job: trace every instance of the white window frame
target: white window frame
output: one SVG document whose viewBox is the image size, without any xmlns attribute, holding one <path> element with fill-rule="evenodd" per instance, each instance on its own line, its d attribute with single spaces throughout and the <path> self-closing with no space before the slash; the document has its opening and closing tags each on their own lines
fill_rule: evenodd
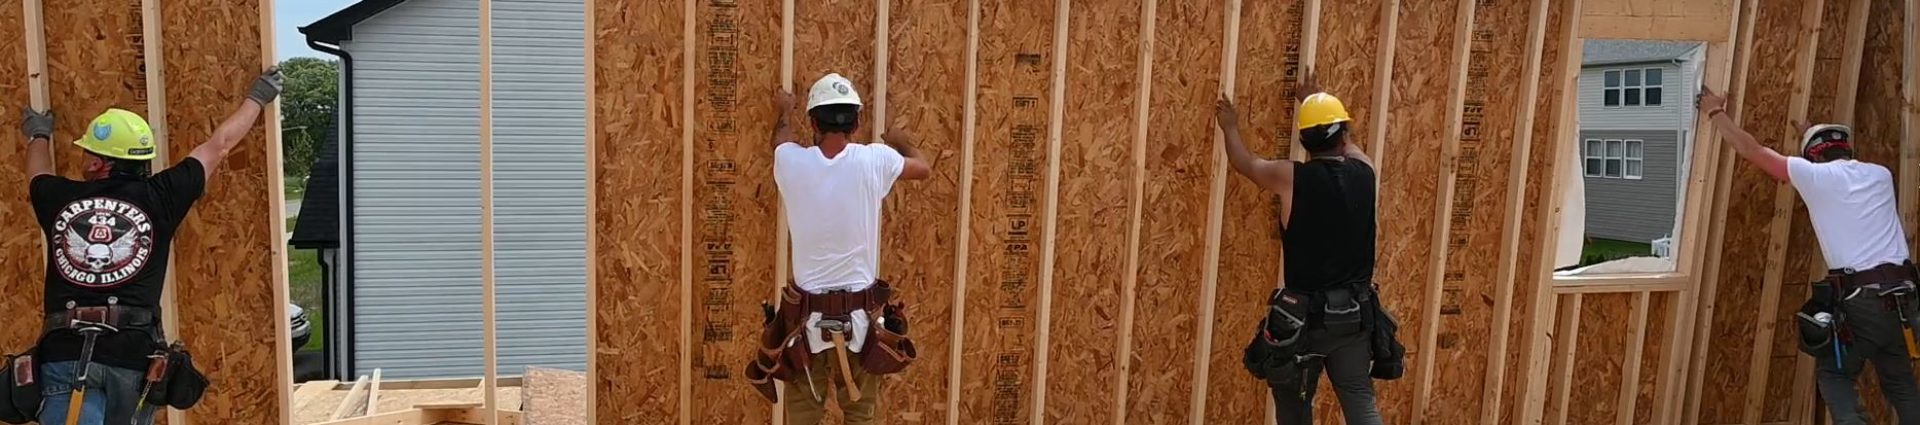
<svg viewBox="0 0 1920 425">
<path fill-rule="evenodd" d="M 1621 142 L 1623 142 L 1621 178 L 1631 180 L 1639 180 L 1644 178 L 1645 170 L 1645 145 L 1644 140 L 1638 139 L 1626 139 Z M 1641 148 L 1639 155 L 1634 155 L 1632 147 L 1637 145 Z M 1632 172 L 1633 168 L 1628 165 L 1640 165 L 1638 173 Z"/>
<path fill-rule="evenodd" d="M 1602 101 L 1603 107 L 1613 108 L 1632 107 L 1659 107 L 1664 106 L 1664 98 L 1657 104 L 1648 104 L 1647 89 L 1651 88 L 1660 89 L 1663 97 L 1665 92 L 1664 83 L 1667 79 L 1663 68 L 1647 67 L 1645 68 L 1626 68 L 1607 70 L 1603 71 L 1602 80 Z M 1629 84 L 1625 77 L 1625 71 L 1639 71 L 1641 77 L 1639 83 Z M 1649 71 L 1662 73 L 1662 81 L 1658 84 L 1647 84 L 1647 77 Z M 1614 92 L 1617 103 L 1613 105 L 1605 105 L 1605 95 L 1609 92 Z M 1634 103 L 1628 103 L 1627 92 L 1633 92 L 1638 94 L 1638 101 Z M 1608 85 L 1607 80 L 1608 75 L 1614 76 L 1614 85 Z"/>
<path fill-rule="evenodd" d="M 1601 139 L 1584 139 L 1582 143 L 1582 164 L 1585 169 L 1583 175 L 1586 177 L 1603 177 L 1604 165 L 1604 141 Z M 1591 166 L 1594 160 L 1600 161 L 1598 167 Z M 1598 153 L 1594 150 L 1598 147 Z"/>
</svg>

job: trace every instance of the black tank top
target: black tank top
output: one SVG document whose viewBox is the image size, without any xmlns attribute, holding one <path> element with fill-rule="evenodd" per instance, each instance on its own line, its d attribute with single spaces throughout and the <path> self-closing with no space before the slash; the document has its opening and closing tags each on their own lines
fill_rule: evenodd
<svg viewBox="0 0 1920 425">
<path fill-rule="evenodd" d="M 1353 159 L 1318 158 L 1307 162 L 1295 164 L 1290 219 L 1281 225 L 1285 262 L 1285 287 L 1316 292 L 1340 284 L 1372 282 L 1375 261 L 1376 209 L 1376 173 L 1366 162 Z"/>
</svg>

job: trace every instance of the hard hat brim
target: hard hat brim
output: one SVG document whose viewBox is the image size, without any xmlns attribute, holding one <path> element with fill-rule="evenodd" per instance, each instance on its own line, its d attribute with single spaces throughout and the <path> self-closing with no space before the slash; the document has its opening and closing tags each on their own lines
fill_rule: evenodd
<svg viewBox="0 0 1920 425">
<path fill-rule="evenodd" d="M 87 143 L 85 139 L 74 140 L 73 144 L 90 153 L 108 158 L 127 160 L 151 160 L 156 157 L 157 153 L 150 153 L 142 155 L 130 155 L 110 153 L 93 147 Z"/>
</svg>

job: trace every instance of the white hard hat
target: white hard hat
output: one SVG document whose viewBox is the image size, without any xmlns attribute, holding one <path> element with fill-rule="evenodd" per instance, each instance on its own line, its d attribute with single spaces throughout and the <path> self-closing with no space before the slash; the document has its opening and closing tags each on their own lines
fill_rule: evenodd
<svg viewBox="0 0 1920 425">
<path fill-rule="evenodd" d="M 808 110 L 824 105 L 849 104 L 857 106 L 862 105 L 858 92 L 854 88 L 852 82 L 846 78 L 836 73 L 830 73 L 817 80 L 811 87 L 807 103 Z"/>
<path fill-rule="evenodd" d="M 1808 154 L 1810 149 L 1821 143 L 1837 141 L 1844 143 L 1850 143 L 1851 135 L 1850 127 L 1838 124 L 1820 124 L 1809 127 L 1802 135 L 1802 155 Z"/>
</svg>

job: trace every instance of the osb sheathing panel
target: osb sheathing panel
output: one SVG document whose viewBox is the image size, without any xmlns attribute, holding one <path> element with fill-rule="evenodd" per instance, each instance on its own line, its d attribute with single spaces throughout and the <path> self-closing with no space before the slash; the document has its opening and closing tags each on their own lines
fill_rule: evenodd
<svg viewBox="0 0 1920 425">
<path fill-rule="evenodd" d="M 266 318 L 284 318 L 284 275 L 275 252 L 284 252 L 278 206 L 271 200 L 282 190 L 278 149 L 267 145 L 266 125 L 256 124 L 226 157 L 173 244 L 172 267 L 181 340 L 194 350 L 196 366 L 214 383 L 201 403 L 186 414 L 193 423 L 270 423 L 284 420 L 286 398 L 277 396 L 288 390 L 291 377 L 276 349 L 285 350 L 286 341 L 275 341 L 285 323 Z M 229 115 L 265 62 L 261 32 L 262 0 L 169 0 L 159 6 L 166 41 L 163 46 L 170 158 L 185 158 L 212 134 L 218 122 Z M 87 57 L 88 64 L 100 57 Z"/>
<path fill-rule="evenodd" d="M 1049 1 L 996 0 L 980 2 L 978 77 L 974 166 L 972 170 L 970 247 L 961 358 L 960 419 L 961 424 L 1021 422 L 1030 419 L 1039 306 L 1040 256 L 1046 205 L 1044 193 L 1053 53 L 1052 37 L 1057 5 Z"/>
<path fill-rule="evenodd" d="M 1433 241 L 1439 230 L 1434 215 L 1444 166 L 1441 152 L 1452 136 L 1447 120 L 1460 104 L 1454 101 L 1452 82 L 1461 56 L 1456 49 L 1456 34 L 1467 29 L 1458 27 L 1461 0 L 1401 2 L 1395 39 L 1392 90 L 1386 110 L 1396 119 L 1388 120 L 1387 141 L 1379 161 L 1381 185 L 1379 196 L 1379 257 L 1375 275 L 1383 290 L 1382 297 L 1388 309 L 1404 318 L 1398 334 L 1407 347 L 1408 379 L 1377 384 L 1382 412 L 1388 422 L 1409 423 L 1414 415 L 1414 391 L 1422 374 L 1437 372 L 1418 369 L 1423 333 L 1432 323 L 1423 323 L 1431 312 L 1426 311 L 1435 258 Z M 1441 315 L 1458 315 L 1460 310 L 1442 310 Z M 1449 363 L 1448 368 L 1465 366 Z"/>
<path fill-rule="evenodd" d="M 1219 97 L 1224 29 L 1223 2 L 1195 2 L 1180 0 L 1160 0 L 1156 6 L 1151 88 L 1143 206 L 1151 206 L 1140 216 L 1139 269 L 1130 355 L 1126 410 L 1127 421 L 1145 423 L 1174 423 L 1189 418 L 1195 373 L 1195 337 L 1204 267 L 1205 235 L 1209 220 L 1209 191 L 1215 167 L 1213 143 L 1168 143 L 1174 140 L 1203 140 L 1214 131 L 1210 111 L 1205 105 Z"/>
<path fill-rule="evenodd" d="M 951 372 L 952 321 L 958 212 L 960 208 L 959 181 L 964 172 L 961 159 L 965 96 L 966 48 L 968 3 L 960 1 L 909 0 L 894 2 L 890 9 L 887 113 L 891 126 L 912 130 L 918 146 L 933 163 L 934 176 L 929 180 L 897 184 L 883 213 L 881 275 L 896 285 L 895 296 L 907 304 L 919 360 L 904 372 L 885 379 L 887 423 L 924 423 L 942 420 L 947 416 L 947 383 Z"/>
<path fill-rule="evenodd" d="M 1539 331 L 1532 327 L 1536 313 L 1534 302 L 1540 291 L 1547 290 L 1552 283 L 1539 270 L 1552 265 L 1541 263 L 1539 244 L 1548 243 L 1546 230 L 1553 224 L 1541 221 L 1541 208 L 1554 208 L 1558 201 L 1548 199 L 1557 174 L 1556 164 L 1561 159 L 1553 141 L 1559 140 L 1561 108 L 1563 103 L 1558 101 L 1537 101 L 1530 104 L 1534 111 L 1534 121 L 1529 129 L 1533 146 L 1527 159 L 1527 178 L 1522 196 L 1520 253 L 1517 257 L 1515 284 L 1506 353 L 1506 371 L 1499 423 L 1514 423 L 1514 415 L 1527 406 L 1523 403 L 1525 386 L 1533 376 L 1528 369 L 1528 335 Z M 1567 92 L 1564 85 L 1566 53 L 1563 49 L 1572 35 L 1572 21 L 1566 12 L 1568 7 L 1555 3 L 1546 8 L 1547 18 L 1542 50 L 1536 99 L 1559 99 Z"/>
<path fill-rule="evenodd" d="M 1725 228 L 1714 315 L 1711 319 L 1705 381 L 1700 416 L 1701 423 L 1736 423 L 1742 418 L 1752 360 L 1756 321 L 1768 248 L 1776 183 L 1756 167 L 1742 163 L 1732 166 L 1726 215 L 1717 223 Z M 1811 37 L 1811 28 L 1801 28 L 1801 2 L 1769 1 L 1759 3 L 1754 20 L 1754 30 L 1745 87 L 1732 89 L 1742 91 L 1739 121 L 1767 147 L 1782 147 L 1783 137 L 1793 131 L 1787 116 L 1794 80 L 1793 72 L 1801 38 Z"/>
<path fill-rule="evenodd" d="M 1620 408 L 1618 396 L 1624 383 L 1624 357 L 1631 325 L 1629 321 L 1634 295 L 1622 293 L 1584 295 L 1580 311 L 1579 328 L 1576 334 L 1578 348 L 1573 365 L 1574 369 L 1570 401 L 1568 405 L 1568 424 L 1592 424 L 1611 423 L 1616 420 Z"/>
<path fill-rule="evenodd" d="M 139 42 L 143 37 L 141 2 L 137 0 L 43 0 L 49 93 L 51 106 L 56 112 L 56 173 L 69 178 L 80 179 L 85 152 L 68 143 L 87 127 L 93 117 L 109 108 L 121 108 L 147 117 L 147 83 L 142 69 L 145 55 Z M 185 40 L 178 32 L 191 29 L 167 25 L 165 38 Z M 233 105 L 201 106 L 226 112 Z M 233 86 L 221 86 L 223 93 L 236 91 Z M 198 212 L 208 206 L 203 201 L 194 208 Z M 259 36 L 248 34 L 245 39 L 257 40 Z M 181 268 L 176 254 L 174 268 Z M 257 59 L 258 44 L 252 46 Z M 245 22 L 258 21 L 257 15 Z M 17 1 L 11 8 L 20 9 Z M 36 284 L 33 293 L 41 292 Z M 211 77 L 195 76 L 198 80 Z"/>
<path fill-rule="evenodd" d="M 693 342 L 691 401 L 697 406 L 690 414 L 692 423 L 763 423 L 771 420 L 773 410 L 750 386 L 742 385 L 741 368 L 757 354 L 760 334 L 760 304 L 769 300 L 775 277 L 776 244 L 775 209 L 778 202 L 774 186 L 769 141 L 775 117 L 770 95 L 780 82 L 778 73 L 764 71 L 779 68 L 782 45 L 781 3 L 768 1 L 695 3 L 695 60 L 692 194 L 695 237 L 682 248 L 693 253 L 692 322 L 688 340 Z"/>
<path fill-rule="evenodd" d="M 1498 384 L 1486 382 L 1490 354 L 1497 281 L 1502 264 L 1513 259 L 1504 257 L 1511 173 L 1519 171 L 1512 165 L 1521 108 L 1531 106 L 1538 100 L 1521 98 L 1524 94 L 1516 82 L 1524 82 L 1535 4 L 1529 1 L 1486 2 L 1475 9 L 1460 127 L 1457 135 L 1458 153 L 1454 179 L 1454 195 L 1447 216 L 1449 231 L 1442 300 L 1435 361 L 1448 366 L 1434 369 L 1434 388 L 1424 418 L 1433 423 L 1471 423 L 1482 417 L 1486 386 Z M 1408 152 L 1394 148 L 1388 155 Z"/>
<path fill-rule="evenodd" d="M 1206 418 L 1208 423 L 1237 423 L 1264 416 L 1270 400 L 1264 383 L 1247 375 L 1241 360 L 1250 333 L 1266 310 L 1261 307 L 1279 281 L 1281 254 L 1275 196 L 1237 174 L 1227 176 L 1217 289 L 1215 298 L 1207 395 Z M 1242 3 L 1235 82 L 1236 104 L 1241 114 L 1243 139 L 1256 156 L 1285 159 L 1291 149 L 1293 135 L 1290 117 L 1295 104 L 1291 92 L 1300 68 L 1299 55 L 1305 1 L 1253 1 Z M 1338 417 L 1335 409 L 1316 410 L 1321 418 Z M 1331 392 L 1322 392 L 1319 399 L 1333 399 Z"/>
<path fill-rule="evenodd" d="M 1323 90 L 1340 96 L 1358 129 L 1349 141 L 1371 150 L 1372 134 L 1385 129 L 1370 128 L 1375 122 L 1373 116 L 1381 105 L 1375 105 L 1375 96 L 1384 77 L 1378 73 L 1381 61 L 1390 59 L 1381 54 L 1392 41 L 1384 20 L 1389 0 L 1353 0 L 1349 1 L 1321 1 L 1315 62 L 1315 71 Z"/>
<path fill-rule="evenodd" d="M 1051 322 L 1045 416 L 1047 423 L 1113 423 L 1122 414 L 1113 403 L 1122 355 L 1117 354 L 1128 245 L 1133 205 L 1130 199 L 1134 181 L 1134 138 L 1138 103 L 1142 5 L 1139 1 L 1105 2 L 1097 10 L 1084 0 L 1075 2 L 1068 35 L 1067 91 L 1061 151 L 1053 296 L 1055 309 Z M 1233 335 L 1245 335 L 1246 329 L 1237 329 Z M 1215 382 L 1235 380 L 1230 377 L 1220 377 Z"/>
<path fill-rule="evenodd" d="M 796 0 L 794 4 L 793 79 L 797 106 L 795 131 L 801 139 L 811 141 L 815 136 L 812 126 L 804 124 L 804 104 L 807 91 L 816 80 L 829 73 L 837 73 L 850 80 L 869 106 L 875 103 L 874 67 L 876 6 L 873 0 Z M 862 129 L 854 140 L 870 141 L 879 124 L 872 121 L 874 108 L 862 108 L 860 119 Z M 776 68 L 762 68 L 758 70 L 742 68 L 744 72 L 754 73 Z"/>
<path fill-rule="evenodd" d="M 597 155 L 592 160 L 594 177 L 595 295 L 596 346 L 594 352 L 597 421 L 604 423 L 674 423 L 680 416 L 683 359 L 681 349 L 686 337 L 681 313 L 685 243 L 681 236 L 685 221 L 682 156 L 687 152 L 683 142 L 683 47 L 685 10 L 680 2 L 595 1 L 594 108 L 596 127 L 592 142 Z"/>
<path fill-rule="evenodd" d="M 0 261 L 13 266 L 0 271 L 0 293 L 10 294 L 0 298 L 0 317 L 37 317 L 41 313 L 45 256 L 41 251 L 43 235 L 36 224 L 36 218 L 29 202 L 26 168 L 26 143 L 7 143 L 0 151 L 7 158 L 0 161 L 0 198 L 6 201 L 0 203 Z M 26 105 L 29 94 L 23 8 L 17 6 L 0 8 L 0 98 L 19 107 Z M 0 352 L 13 353 L 23 351 L 38 337 L 38 328 L 33 326 L 8 326 L 0 330 Z M 21 124 L 21 113 L 0 113 L 0 129 L 19 129 Z M 82 127 L 63 127 L 71 130 L 55 132 L 54 139 L 62 139 L 76 133 Z M 20 137 L 19 133 L 5 133 L 4 137 Z M 59 148 L 62 143 L 56 142 L 51 145 Z"/>
<path fill-rule="evenodd" d="M 1664 358 L 1669 349 L 1663 342 L 1672 336 L 1674 328 L 1674 304 L 1678 297 L 1677 293 L 1672 292 L 1650 293 L 1649 298 L 1643 349 L 1639 354 L 1642 360 L 1640 369 L 1634 373 L 1639 381 L 1635 398 L 1633 423 L 1638 424 L 1656 423 L 1655 416 L 1655 408 L 1663 401 L 1656 398 L 1659 394 L 1657 390 L 1668 359 Z M 1679 388 L 1679 383 L 1675 382 L 1675 388 Z"/>
<path fill-rule="evenodd" d="M 1812 382 L 1796 382 L 1796 360 L 1803 355 L 1797 348 L 1798 335 L 1795 314 L 1806 299 L 1809 290 L 1804 278 L 1806 271 L 1804 262 L 1801 269 L 1786 269 L 1788 284 L 1783 286 L 1781 295 L 1773 317 L 1769 319 L 1774 321 L 1776 330 L 1769 344 L 1768 361 L 1769 372 L 1763 401 L 1790 400 L 1796 388 L 1805 387 L 1810 388 Z M 1761 420 L 1766 422 L 1787 420 L 1792 408 L 1792 403 L 1778 402 L 1763 402 Z"/>
</svg>

